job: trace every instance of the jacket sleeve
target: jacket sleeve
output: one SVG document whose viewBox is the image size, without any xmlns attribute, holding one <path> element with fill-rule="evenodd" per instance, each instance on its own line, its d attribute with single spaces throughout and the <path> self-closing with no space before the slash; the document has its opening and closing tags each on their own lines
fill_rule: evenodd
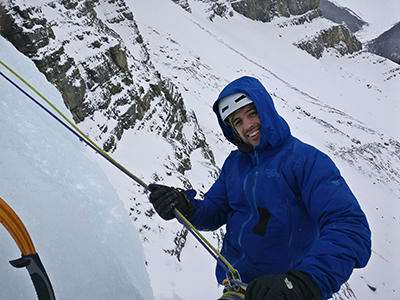
<svg viewBox="0 0 400 300">
<path fill-rule="evenodd" d="M 190 195 L 194 208 L 194 214 L 189 221 L 194 225 L 196 229 L 206 231 L 212 231 L 217 229 L 226 223 L 227 217 L 230 210 L 228 203 L 225 184 L 225 172 L 223 167 L 220 174 L 218 178 L 209 190 L 204 196 L 204 200 L 198 200 L 194 198 L 194 194 Z"/>
<path fill-rule="evenodd" d="M 335 292 L 339 290 L 341 285 L 348 280 L 354 268 L 360 268 L 366 266 L 371 254 L 371 234 L 366 217 L 353 194 L 330 157 L 315 149 L 310 155 L 297 163 L 296 174 L 298 186 L 301 196 L 310 215 L 319 227 L 319 236 L 310 250 L 299 265 L 295 269 L 309 274 L 321 289 L 322 299 L 328 299 Z"/>
</svg>

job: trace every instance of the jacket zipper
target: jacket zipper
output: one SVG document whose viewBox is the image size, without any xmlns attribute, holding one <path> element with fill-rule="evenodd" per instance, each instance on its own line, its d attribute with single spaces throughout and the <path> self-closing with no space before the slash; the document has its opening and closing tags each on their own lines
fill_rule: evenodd
<svg viewBox="0 0 400 300">
<path fill-rule="evenodd" d="M 258 171 L 255 171 L 254 177 L 253 186 L 251 190 L 251 194 L 247 197 L 245 198 L 247 199 L 250 206 L 250 213 L 249 217 L 241 226 L 241 228 L 238 237 L 238 244 L 241 249 L 242 247 L 242 238 L 244 231 L 245 228 L 252 219 L 257 211 L 256 204 L 256 186 L 258 174 Z M 247 188 L 249 176 L 250 175 L 247 175 L 244 181 L 243 186 L 244 192 Z M 254 151 L 255 155 L 255 166 L 259 165 L 258 164 L 258 155 L 256 151 Z M 240 258 L 235 264 L 245 259 L 245 252 L 243 252 L 241 257 Z"/>
</svg>

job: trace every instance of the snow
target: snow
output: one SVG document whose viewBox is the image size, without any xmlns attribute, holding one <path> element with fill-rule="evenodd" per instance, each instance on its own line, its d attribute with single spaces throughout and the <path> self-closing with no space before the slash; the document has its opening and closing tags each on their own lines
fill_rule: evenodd
<svg viewBox="0 0 400 300">
<path fill-rule="evenodd" d="M 339 6 L 347 7 L 368 23 L 361 31 L 355 35 L 363 42 L 365 42 L 377 38 L 379 35 L 388 30 L 400 21 L 400 1 L 396 0 L 386 0 L 382 6 L 382 2 L 377 0 L 333 0 L 332 2 Z"/>
<path fill-rule="evenodd" d="M 0 196 L 14 209 L 26 226 L 51 280 L 57 299 L 153 299 L 153 294 L 145 264 L 143 249 L 139 236 L 127 214 L 125 207 L 99 165 L 98 158 L 74 136 L 15 88 L 2 77 L 0 81 L 0 105 L 1 125 L 0 138 L 2 145 L 0 149 L 1 157 Z M 5 228 L 0 226 L 1 274 L 0 272 L 0 299 L 37 299 L 30 277 L 26 270 L 13 268 L 7 261 L 20 257 L 20 251 Z M 32 62 L 21 54 L 1 36 L 0 38 L 0 59 L 12 68 L 51 101 L 69 117 L 71 116 L 64 106 L 59 93 L 36 68 Z M 21 86 L 25 86 L 1 65 L 0 70 Z M 32 95 L 32 91 L 25 89 Z"/>
<path fill-rule="evenodd" d="M 310 100 L 315 98 L 344 111 L 376 128 L 398 137 L 400 134 L 394 123 L 399 124 L 396 117 L 400 112 L 399 103 L 394 101 L 393 97 L 399 80 L 386 80 L 381 76 L 376 76 L 395 68 L 391 62 L 375 65 L 379 58 L 371 54 L 361 55 L 355 57 L 339 59 L 333 54 L 317 60 L 298 48 L 288 46 L 317 31 L 318 28 L 325 28 L 333 23 L 323 19 L 301 26 L 278 28 L 279 20 L 268 24 L 250 21 L 237 13 L 233 18 L 217 18 L 211 23 L 202 12 L 204 4 L 192 1 L 193 15 L 183 10 L 177 10 L 177 5 L 169 1 L 135 1 L 132 6 L 141 31 L 150 41 L 149 47 L 154 53 L 153 59 L 157 69 L 172 77 L 178 77 L 177 83 L 183 85 L 182 91 L 188 106 L 195 109 L 199 122 L 207 128 L 210 123 L 216 128 L 215 118 L 209 108 L 210 104 L 224 85 L 230 81 L 242 75 L 252 75 L 261 79 L 270 92 L 277 90 L 285 99 L 293 91 L 292 96 L 298 97 L 298 89 Z M 368 101 L 368 110 L 360 110 L 356 102 L 348 100 L 355 97 Z M 387 106 L 381 103 L 388 103 L 391 108 L 390 122 L 383 123 L 379 120 L 387 117 Z M 380 90 L 373 86 L 369 89 L 365 88 L 367 84 L 374 85 L 377 80 L 382 81 Z M 159 57 L 164 51 L 174 58 Z M 199 58 L 190 64 L 188 56 Z M 149 9 L 150 5 L 157 5 L 160 9 L 154 10 Z M 354 94 L 355 90 L 359 91 L 359 95 Z M 351 76 L 355 80 L 347 80 Z M 195 93 L 201 89 L 200 95 Z M 196 79 L 188 82 L 189 78 Z M 312 86 L 309 82 L 316 82 Z M 196 103 L 191 103 L 196 98 Z"/>
<path fill-rule="evenodd" d="M 300 26 L 290 26 L 290 18 L 277 19 L 268 24 L 249 20 L 237 13 L 231 18 L 215 18 L 210 22 L 207 1 L 188 1 L 194 13 L 188 13 L 170 0 L 136 0 L 128 2 L 150 55 L 150 61 L 163 77 L 171 79 L 178 87 L 188 112 L 194 112 L 219 167 L 233 147 L 222 135 L 211 106 L 221 89 L 230 81 L 243 75 L 255 76 L 261 80 L 272 95 L 277 109 L 288 122 L 294 135 L 328 153 L 336 162 L 367 215 L 373 234 L 373 254 L 367 268 L 354 271 L 349 283 L 358 299 L 400 299 L 399 262 L 396 256 L 400 249 L 397 233 L 400 229 L 399 147 L 400 131 L 398 88 L 400 84 L 398 65 L 381 57 L 363 51 L 342 57 L 333 50 L 326 51 L 319 60 L 292 45 L 333 24 L 321 18 Z M 151 207 L 143 188 L 86 148 L 29 100 L 4 80 L 0 78 L 1 154 L 5 159 L 1 163 L 0 194 L 17 212 L 28 228 L 53 284 L 58 299 L 141 299 L 174 300 L 181 299 L 216 299 L 222 293 L 214 278 L 215 260 L 189 235 L 179 260 L 164 251 L 175 247 L 172 238 L 183 229 L 176 221 L 165 222 L 156 215 L 147 215 Z M 213 182 L 212 168 L 202 156 L 200 148 L 191 153 L 192 168 L 183 175 L 176 171 L 179 161 L 167 140 L 151 131 L 151 124 L 144 124 L 145 128 L 126 130 L 112 156 L 146 183 L 155 182 L 181 187 L 188 182 L 197 190 L 204 193 Z M 388 0 L 385 9 L 379 1 L 335 0 L 336 4 L 348 7 L 370 24 L 356 35 L 364 41 L 374 38 L 398 21 L 399 0 Z M 14 269 L 6 262 L 19 256 L 18 250 L 8 234 L 0 228 L 0 250 L 2 254 L 0 284 L 1 295 L 13 292 L 16 299 L 35 299 L 32 285 L 26 271 Z M 28 59 L 18 54 L 14 48 L 1 38 L 0 59 L 10 64 L 70 117 L 58 92 L 45 79 Z M 79 124 L 83 132 L 92 132 L 90 127 L 102 123 L 113 129 L 116 121 L 95 113 L 93 119 Z M 122 37 L 127 48 L 134 53 L 131 30 L 118 23 L 111 28 Z M 67 46 L 78 54 L 86 54 L 87 49 L 78 41 L 72 40 Z M 112 17 L 107 3 L 95 8 L 99 16 Z M 219 240 L 213 233 L 205 233 L 206 238 L 217 248 Z M 189 125 L 184 128 L 184 135 L 192 136 L 193 128 Z M 139 235 L 127 215 L 132 212 Z M 44 5 L 45 14 L 51 14 L 51 9 Z M 155 116 L 153 122 L 163 122 Z M 63 34 L 61 24 L 57 33 Z"/>
<path fill-rule="evenodd" d="M 335 24 L 323 19 L 297 26 L 280 26 L 289 23 L 287 18 L 278 19 L 268 24 L 249 20 L 236 13 L 232 18 L 216 18 L 210 23 L 207 13 L 208 5 L 205 1 L 189 1 L 193 13 L 189 14 L 171 1 L 149 0 L 138 0 L 129 2 L 136 21 L 150 52 L 150 57 L 157 70 L 170 78 L 179 86 L 187 107 L 195 112 L 199 123 L 216 157 L 217 165 L 221 166 L 231 148 L 222 138 L 211 107 L 222 87 L 230 81 L 243 75 L 251 75 L 260 79 L 273 96 L 277 109 L 288 121 L 294 135 L 328 153 L 338 165 L 366 213 L 373 232 L 373 253 L 369 267 L 354 272 L 349 282 L 351 287 L 358 299 L 399 299 L 400 282 L 394 274 L 399 274 L 400 267 L 395 255 L 400 249 L 395 237 L 400 224 L 395 212 L 400 210 L 398 181 L 384 175 L 386 171 L 370 164 L 370 159 L 376 159 L 378 164 L 388 165 L 399 170 L 399 159 L 391 160 L 389 150 L 377 155 L 368 150 L 371 145 L 387 143 L 392 139 L 398 140 L 400 136 L 400 105 L 396 96 L 399 85 L 399 77 L 389 77 L 399 68 L 396 64 L 381 57 L 365 52 L 340 57 L 334 50 L 325 51 L 322 58 L 318 60 L 292 45 L 302 39 L 311 37 L 317 32 Z M 378 1 L 368 1 L 368 5 L 349 0 L 346 4 L 354 11 L 362 16 L 372 16 L 365 20 L 370 23 L 366 37 L 372 37 L 372 30 L 380 31 L 377 21 L 381 17 L 374 13 Z M 185 173 L 196 190 L 206 190 L 212 180 L 204 171 L 197 152 L 192 154 L 193 169 Z M 204 265 L 204 258 L 185 246 L 185 251 L 198 260 L 203 259 L 197 265 Z M 182 262 L 182 270 L 173 275 L 179 282 L 181 274 L 190 266 L 190 262 Z M 361 157 L 350 163 L 352 151 L 362 151 Z M 168 288 L 160 284 L 155 289 L 162 292 Z M 395 17 L 397 10 L 389 12 L 385 10 L 385 14 Z M 386 26 L 395 19 L 385 20 L 381 25 Z M 180 295 L 186 292 L 186 288 L 181 286 Z M 165 178 L 168 185 L 172 182 L 171 178 Z M 164 299 L 159 292 L 156 299 Z M 201 281 L 208 279 L 195 275 Z M 392 5 L 396 5 L 395 1 L 388 1 Z"/>
</svg>

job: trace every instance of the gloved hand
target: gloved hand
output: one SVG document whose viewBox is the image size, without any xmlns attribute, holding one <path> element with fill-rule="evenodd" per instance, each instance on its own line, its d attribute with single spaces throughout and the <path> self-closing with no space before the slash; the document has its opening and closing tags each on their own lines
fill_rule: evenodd
<svg viewBox="0 0 400 300">
<path fill-rule="evenodd" d="M 174 212 L 175 208 L 179 210 L 186 218 L 190 218 L 193 214 L 193 206 L 187 194 L 183 190 L 163 185 L 155 184 L 151 184 L 148 186 L 151 193 L 149 196 L 149 199 L 159 216 L 165 220 L 170 220 L 175 217 Z"/>
<path fill-rule="evenodd" d="M 305 273 L 293 270 L 288 272 L 285 274 L 269 275 L 265 275 L 255 279 L 247 287 L 245 295 L 245 300 L 320 300 L 322 297 L 319 289 L 315 282 Z"/>
</svg>

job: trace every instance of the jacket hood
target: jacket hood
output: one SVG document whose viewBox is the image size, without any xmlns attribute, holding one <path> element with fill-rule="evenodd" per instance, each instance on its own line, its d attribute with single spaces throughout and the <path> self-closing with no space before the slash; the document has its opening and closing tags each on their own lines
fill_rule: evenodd
<svg viewBox="0 0 400 300">
<path fill-rule="evenodd" d="M 224 123 L 219 114 L 218 109 L 218 104 L 220 100 L 226 96 L 236 93 L 244 93 L 253 101 L 256 107 L 261 124 L 261 137 L 259 145 L 254 148 L 257 150 L 268 148 L 274 148 L 278 147 L 286 141 L 290 136 L 290 130 L 287 123 L 278 113 L 275 108 L 272 98 L 268 92 L 258 79 L 251 77 L 245 76 L 231 82 L 222 90 L 213 106 L 213 111 L 217 116 L 219 124 L 226 138 L 232 143 L 238 146 L 240 151 L 241 149 L 240 144 L 241 142 L 233 131 L 231 127 Z"/>
</svg>

